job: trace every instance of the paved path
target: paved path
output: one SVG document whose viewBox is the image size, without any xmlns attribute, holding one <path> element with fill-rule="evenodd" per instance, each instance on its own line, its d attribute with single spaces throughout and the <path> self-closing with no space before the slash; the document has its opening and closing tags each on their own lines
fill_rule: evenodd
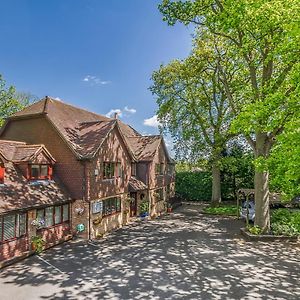
<svg viewBox="0 0 300 300">
<path fill-rule="evenodd" d="M 240 221 L 223 218 L 219 219 L 200 214 L 196 206 L 185 206 L 172 214 L 156 220 L 136 223 L 119 230 L 103 240 L 90 243 L 83 242 L 67 243 L 48 250 L 39 257 L 33 256 L 21 262 L 0 271 L 0 300 L 38 299 L 168 299 L 300 299 L 300 249 L 295 244 L 246 242 L 239 236 Z"/>
</svg>

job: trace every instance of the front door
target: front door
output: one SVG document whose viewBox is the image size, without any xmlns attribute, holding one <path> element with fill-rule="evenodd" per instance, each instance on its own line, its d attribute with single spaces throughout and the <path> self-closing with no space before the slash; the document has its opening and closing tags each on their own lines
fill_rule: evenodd
<svg viewBox="0 0 300 300">
<path fill-rule="evenodd" d="M 134 193 L 130 193 L 131 202 L 130 203 L 130 217 L 133 217 L 137 215 L 137 194 L 135 191 Z"/>
</svg>

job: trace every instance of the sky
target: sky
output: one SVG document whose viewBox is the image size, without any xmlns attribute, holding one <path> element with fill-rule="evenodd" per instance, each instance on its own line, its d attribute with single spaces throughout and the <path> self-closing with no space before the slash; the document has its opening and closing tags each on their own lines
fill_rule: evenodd
<svg viewBox="0 0 300 300">
<path fill-rule="evenodd" d="M 187 57 L 191 48 L 191 30 L 183 25 L 167 26 L 157 8 L 159 0 L 53 0 L 49 1 L 33 0 L 0 0 L 0 29 L 1 35 L 0 58 L 0 73 L 9 85 L 14 85 L 18 91 L 29 92 L 41 98 L 48 95 L 73 105 L 107 116 L 118 110 L 120 119 L 131 125 L 143 134 L 158 134 L 157 121 L 155 114 L 157 107 L 154 97 L 149 90 L 152 72 L 173 59 Z"/>
</svg>

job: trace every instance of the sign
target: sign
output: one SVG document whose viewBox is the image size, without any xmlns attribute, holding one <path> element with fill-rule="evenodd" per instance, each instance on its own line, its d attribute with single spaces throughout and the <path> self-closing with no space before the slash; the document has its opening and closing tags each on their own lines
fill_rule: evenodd
<svg viewBox="0 0 300 300">
<path fill-rule="evenodd" d="M 85 225 L 83 224 L 78 224 L 76 227 L 77 232 L 83 232 L 85 229 Z"/>
<path fill-rule="evenodd" d="M 92 213 L 94 214 L 98 213 L 102 213 L 103 209 L 103 204 L 102 200 L 98 200 L 93 203 L 92 204 Z"/>
</svg>

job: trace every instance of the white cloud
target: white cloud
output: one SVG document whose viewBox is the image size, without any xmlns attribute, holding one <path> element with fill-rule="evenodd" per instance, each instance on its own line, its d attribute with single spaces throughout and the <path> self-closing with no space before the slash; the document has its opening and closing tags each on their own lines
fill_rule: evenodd
<svg viewBox="0 0 300 300">
<path fill-rule="evenodd" d="M 136 109 L 132 108 L 127 108 L 129 107 L 125 106 L 124 111 L 128 113 L 132 114 L 136 113 Z"/>
<path fill-rule="evenodd" d="M 136 109 L 132 108 L 127 108 L 129 107 L 125 106 L 124 109 L 118 109 L 120 108 L 115 109 L 111 109 L 106 115 L 106 116 L 112 118 L 110 117 L 114 117 L 114 114 L 117 113 L 119 117 L 126 116 L 124 117 L 128 117 L 132 114 L 135 114 L 136 113 Z"/>
<path fill-rule="evenodd" d="M 92 85 L 106 85 L 110 83 L 111 83 L 111 81 L 103 80 L 102 80 L 99 78 L 95 76 L 91 75 L 87 75 L 81 80 L 83 81 L 91 84 Z"/>
<path fill-rule="evenodd" d="M 58 97 L 54 97 L 53 99 L 58 101 L 62 101 L 62 99 Z"/>
<path fill-rule="evenodd" d="M 147 126 L 158 128 L 158 127 L 160 124 L 158 120 L 158 119 L 157 115 L 154 115 L 153 117 L 146 119 L 145 118 L 143 123 L 146 127 Z"/>
<path fill-rule="evenodd" d="M 122 115 L 122 110 L 118 109 L 111 109 L 106 115 L 106 117 L 110 117 L 108 118 L 114 117 L 114 116 L 116 112 L 119 117 L 123 116 Z"/>
</svg>

